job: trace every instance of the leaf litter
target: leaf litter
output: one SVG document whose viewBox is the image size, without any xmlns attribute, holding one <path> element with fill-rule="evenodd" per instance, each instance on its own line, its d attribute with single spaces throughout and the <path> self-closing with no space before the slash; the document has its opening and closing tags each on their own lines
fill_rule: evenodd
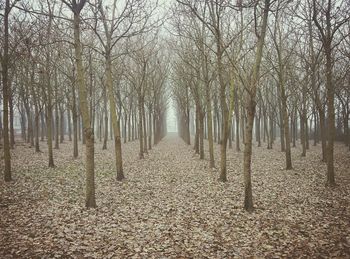
<svg viewBox="0 0 350 259">
<path fill-rule="evenodd" d="M 0 179 L 0 258 L 198 258 L 227 258 L 238 257 L 278 258 L 282 257 L 305 258 L 350 258 L 350 155 L 344 144 L 336 144 L 335 163 L 337 187 L 333 189 L 325 187 L 326 165 L 320 161 L 320 146 L 310 146 L 306 157 L 302 157 L 300 148 L 292 148 L 293 170 L 284 171 L 284 155 L 276 144 L 273 150 L 254 146 L 252 179 L 255 210 L 250 214 L 242 209 L 243 197 L 242 153 L 228 148 L 228 183 L 218 183 L 218 168 L 209 169 L 208 148 L 206 143 L 206 158 L 201 161 L 192 148 L 171 134 L 146 154 L 143 160 L 138 159 L 138 140 L 123 145 L 123 157 L 126 180 L 119 182 L 115 181 L 114 149 L 102 150 L 102 143 L 96 143 L 96 198 L 98 207 L 94 209 L 84 209 L 84 165 L 81 155 L 75 161 L 72 157 L 72 144 L 68 141 L 60 145 L 60 150 L 54 150 L 56 168 L 47 168 L 47 151 L 42 143 L 43 153 L 36 153 L 26 145 L 17 146 L 12 152 L 14 182 L 7 183 Z M 219 145 L 215 145 L 216 164 L 219 165 Z M 79 146 L 79 151 L 84 153 L 84 146 Z"/>
</svg>

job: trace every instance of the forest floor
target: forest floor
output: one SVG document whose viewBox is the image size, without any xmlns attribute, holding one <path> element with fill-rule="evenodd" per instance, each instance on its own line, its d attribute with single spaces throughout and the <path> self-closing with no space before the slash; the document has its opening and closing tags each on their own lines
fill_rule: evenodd
<svg viewBox="0 0 350 259">
<path fill-rule="evenodd" d="M 242 169 L 243 153 L 228 149 L 228 183 L 218 183 L 218 169 L 210 169 L 208 159 L 200 160 L 192 148 L 174 135 L 170 135 L 150 151 L 143 161 L 138 159 L 138 141 L 123 144 L 124 169 L 126 180 L 119 182 L 115 181 L 114 149 L 110 140 L 108 150 L 101 150 L 101 143 L 96 143 L 96 199 L 98 207 L 94 209 L 84 209 L 84 168 L 81 156 L 75 161 L 72 157 L 72 143 L 67 141 L 54 151 L 56 168 L 47 169 L 47 153 L 45 142 L 41 142 L 43 153 L 36 153 L 25 144 L 18 144 L 12 154 L 14 182 L 5 183 L 1 173 L 0 186 L 0 258 L 211 258 L 254 257 L 277 258 L 281 257 L 300 258 L 350 258 L 350 153 L 343 144 L 336 144 L 335 163 L 337 188 L 325 188 L 326 165 L 320 161 L 320 146 L 310 146 L 306 157 L 300 157 L 301 149 L 293 148 L 293 170 L 284 170 L 284 155 L 276 144 L 273 150 L 268 150 L 264 147 L 254 147 L 252 180 L 255 211 L 247 214 L 242 208 L 244 195 Z M 219 146 L 215 144 L 217 165 L 219 165 Z M 3 169 L 3 162 L 1 158 L 0 165 Z"/>
</svg>

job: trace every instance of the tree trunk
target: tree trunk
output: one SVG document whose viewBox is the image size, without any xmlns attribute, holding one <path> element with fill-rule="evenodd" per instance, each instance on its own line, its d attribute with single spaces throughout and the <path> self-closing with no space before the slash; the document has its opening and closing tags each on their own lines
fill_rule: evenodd
<svg viewBox="0 0 350 259">
<path fill-rule="evenodd" d="M 222 56 L 223 53 L 221 49 L 221 42 L 218 42 L 217 49 L 217 59 L 218 73 L 220 89 L 220 102 L 222 114 L 222 140 L 220 150 L 221 159 L 220 160 L 220 172 L 219 181 L 224 182 L 228 181 L 227 180 L 227 160 L 226 162 L 227 153 L 228 127 L 229 112 L 228 107 L 226 101 L 226 85 L 224 81 L 223 75 L 223 71 Z"/>
<path fill-rule="evenodd" d="M 38 105 L 36 104 L 34 105 L 35 111 L 35 116 L 34 114 L 35 120 L 35 152 L 40 152 L 39 135 L 39 112 Z"/>
<path fill-rule="evenodd" d="M 317 114 L 315 110 L 313 111 L 314 125 L 314 133 L 313 131 L 314 135 L 313 133 L 314 144 L 312 145 L 316 146 L 318 142 L 318 128 L 317 121 L 318 117 L 317 119 Z"/>
<path fill-rule="evenodd" d="M 284 129 L 285 129 L 284 125 L 284 121 L 283 112 L 284 111 L 282 105 L 282 99 L 281 92 L 279 87 L 277 87 L 278 103 L 279 116 L 280 130 L 280 137 L 281 151 L 284 152 L 286 151 L 285 142 L 285 134 Z"/>
<path fill-rule="evenodd" d="M 114 135 L 115 149 L 116 166 L 117 172 L 117 180 L 120 181 L 124 179 L 122 160 L 121 137 L 120 134 L 120 125 L 118 117 L 116 110 L 116 106 L 114 92 L 113 87 L 112 70 L 112 66 L 111 53 L 106 53 L 106 70 L 107 76 L 106 74 L 107 81 L 106 81 L 108 97 L 109 97 L 110 109 Z"/>
<path fill-rule="evenodd" d="M 144 145 L 143 136 L 143 124 L 142 107 L 142 100 L 141 93 L 139 93 L 139 100 L 138 104 L 139 114 L 139 143 L 140 145 L 139 158 L 142 159 L 144 158 L 144 150 L 143 143 Z"/>
<path fill-rule="evenodd" d="M 103 101 L 104 99 L 103 105 L 104 123 L 104 137 L 102 150 L 106 150 L 107 149 L 108 133 L 108 117 L 107 100 L 107 91 L 106 86 L 104 86 L 103 95 Z"/>
<path fill-rule="evenodd" d="M 240 126 L 240 132 L 242 139 L 243 143 L 245 143 L 245 136 L 244 132 L 246 120 L 245 117 L 244 107 L 243 106 L 239 107 L 241 108 L 241 111 L 240 116 L 241 114 L 240 124 L 241 128 Z"/>
<path fill-rule="evenodd" d="M 148 136 L 148 145 L 149 145 L 148 147 L 150 151 L 152 148 L 152 115 L 151 111 L 152 109 L 153 108 L 149 107 L 149 111 L 148 126 L 149 131 Z"/>
<path fill-rule="evenodd" d="M 217 142 L 217 129 L 216 118 L 216 114 L 214 111 L 213 116 L 213 123 L 214 137 L 214 142 L 218 143 Z"/>
<path fill-rule="evenodd" d="M 261 147 L 261 138 L 260 129 L 261 113 L 261 108 L 259 108 L 259 113 L 257 117 L 256 118 L 256 139 L 258 143 L 258 147 Z"/>
<path fill-rule="evenodd" d="M 22 140 L 26 142 L 27 141 L 26 130 L 26 116 L 24 110 L 23 112 L 24 108 L 23 107 L 21 108 L 19 108 L 20 117 L 21 129 L 21 134 Z"/>
<path fill-rule="evenodd" d="M 46 51 L 46 58 L 45 77 L 46 81 L 45 82 L 47 86 L 47 101 L 46 115 L 47 137 L 48 147 L 49 163 L 48 167 L 54 167 L 53 152 L 53 142 L 52 144 L 53 136 L 53 125 L 52 127 L 53 121 L 53 114 L 52 107 L 53 109 L 52 100 L 52 89 L 50 73 L 50 67 L 51 62 L 50 51 L 48 48 Z M 47 38 L 50 39 L 52 24 L 52 17 L 50 17 L 47 32 Z"/>
<path fill-rule="evenodd" d="M 33 135 L 33 130 L 32 117 L 31 108 L 29 107 L 29 103 L 25 103 L 25 107 L 27 122 L 27 129 L 26 142 L 30 144 L 30 147 L 34 146 L 31 144 L 33 144 L 31 140 Z"/>
<path fill-rule="evenodd" d="M 270 129 L 269 137 L 270 135 L 269 144 L 269 149 L 272 149 L 273 147 L 273 115 L 271 109 L 269 109 L 269 131 Z"/>
<path fill-rule="evenodd" d="M 331 52 L 332 50 L 330 40 L 324 45 L 324 50 L 326 57 L 326 78 L 327 100 L 327 109 L 328 113 L 327 124 L 327 186 L 335 186 L 334 163 L 334 149 L 335 127 L 335 120 L 334 97 L 334 88 L 332 80 L 332 56 Z M 330 26 L 327 22 L 327 27 Z"/>
<path fill-rule="evenodd" d="M 65 126 L 65 122 L 64 111 L 62 107 L 60 107 L 60 143 L 63 143 L 64 142 Z"/>
<path fill-rule="evenodd" d="M 131 123 L 132 119 L 132 108 L 130 105 L 130 113 L 128 117 L 128 142 L 129 142 L 131 141 L 132 131 Z"/>
<path fill-rule="evenodd" d="M 128 116 L 126 112 L 125 111 L 124 118 L 124 143 L 128 142 L 127 141 L 127 126 Z"/>
<path fill-rule="evenodd" d="M 71 112 L 69 108 L 67 110 L 67 117 L 68 135 L 69 141 L 72 141 L 72 135 L 71 120 Z"/>
<path fill-rule="evenodd" d="M 209 151 L 209 156 L 210 164 L 209 162 L 210 168 L 214 168 L 215 166 L 214 154 L 213 141 L 213 128 L 212 121 L 213 123 L 212 116 L 212 109 L 210 91 L 208 84 L 206 88 L 207 114 L 207 121 L 208 133 Z"/>
<path fill-rule="evenodd" d="M 76 100 L 76 96 L 75 83 L 74 81 L 72 88 L 72 97 L 73 101 L 72 106 L 72 110 L 73 128 L 73 157 L 76 158 L 78 157 L 78 137 L 79 139 L 78 132 L 78 118 Z"/>
<path fill-rule="evenodd" d="M 252 135 L 253 125 L 255 113 L 255 109 L 256 101 L 255 101 L 261 61 L 262 59 L 263 49 L 266 31 L 268 18 L 268 14 L 270 5 L 270 0 L 265 0 L 265 4 L 263 14 L 261 31 L 260 36 L 258 39 L 256 56 L 255 57 L 255 62 L 253 67 L 251 79 L 250 92 L 248 93 L 247 112 L 248 119 L 247 120 L 245 134 L 244 162 L 243 167 L 244 178 L 245 194 L 244 207 L 246 211 L 251 212 L 253 209 L 252 191 L 251 174 L 252 143 Z"/>
<path fill-rule="evenodd" d="M 252 185 L 251 180 L 251 168 L 252 146 L 252 134 L 254 118 L 255 110 L 255 104 L 256 103 L 251 100 L 247 107 L 247 116 L 248 116 L 245 130 L 246 138 L 245 136 L 244 149 L 244 163 L 243 161 L 244 178 L 245 192 L 244 207 L 246 211 L 251 212 L 253 211 Z"/>
<path fill-rule="evenodd" d="M 305 115 L 305 119 L 306 117 L 305 124 L 305 134 L 306 150 L 310 149 L 309 148 L 309 129 L 310 131 L 309 126 L 308 119 L 306 113 Z"/>
<path fill-rule="evenodd" d="M 144 136 L 143 134 L 144 140 L 144 151 L 147 155 L 148 153 L 147 136 L 147 123 L 146 119 L 145 110 L 144 106 L 145 106 L 144 102 L 144 98 L 143 96 L 142 104 L 143 102 L 142 108 L 142 112 L 143 126 Z"/>
<path fill-rule="evenodd" d="M 222 131 L 220 119 L 220 115 L 217 107 L 216 114 L 216 122 L 214 123 L 217 123 L 217 144 L 219 144 L 220 145 L 222 140 L 221 139 L 221 133 Z"/>
<path fill-rule="evenodd" d="M 135 121 L 136 121 L 135 116 L 135 112 L 133 108 L 132 115 L 132 134 L 131 138 L 133 142 L 135 139 L 135 124 L 136 126 Z M 155 137 L 154 140 L 155 142 Z"/>
<path fill-rule="evenodd" d="M 82 59 L 82 54 L 80 38 L 80 12 L 84 5 L 85 1 L 76 6 L 73 6 L 74 18 L 74 39 L 75 55 L 77 71 L 77 81 L 79 96 L 80 111 L 82 115 L 84 132 L 86 144 L 86 156 L 85 160 L 86 166 L 86 204 L 85 202 L 87 208 L 96 207 L 95 192 L 94 167 L 94 139 L 93 128 L 92 130 L 91 125 L 87 96 L 87 87 L 85 81 L 84 75 L 84 71 Z"/>
<path fill-rule="evenodd" d="M 284 129 L 286 150 L 285 149 L 286 166 L 286 170 L 290 170 L 292 169 L 291 152 L 290 141 L 289 126 L 289 122 L 287 108 L 287 98 L 285 94 L 283 78 L 280 78 L 279 86 L 280 88 L 281 99 L 282 105 L 283 121 L 283 125 Z M 282 75 L 279 76 L 282 77 Z"/>
<path fill-rule="evenodd" d="M 42 112 L 40 113 L 41 129 L 41 141 L 44 141 L 45 136 L 47 136 L 47 129 L 46 125 L 44 112 Z"/>
<path fill-rule="evenodd" d="M 3 113 L 0 112 L 0 143 L 4 143 L 2 141 L 3 136 L 3 132 L 2 119 L 2 115 L 1 114 Z"/>
<path fill-rule="evenodd" d="M 195 117 L 196 125 L 195 138 L 194 145 L 195 153 L 198 154 L 199 154 L 200 149 L 199 136 L 200 127 L 199 118 L 199 108 L 196 104 L 196 119 Z"/>
<path fill-rule="evenodd" d="M 239 152 L 241 151 L 240 146 L 240 136 L 239 132 L 240 124 L 240 115 L 239 110 L 238 99 L 236 96 L 235 107 L 236 124 L 236 129 L 235 127 L 236 133 L 236 151 Z"/>
<path fill-rule="evenodd" d="M 200 154 L 200 159 L 204 159 L 204 115 L 202 111 L 200 111 L 199 114 L 199 138 Z"/>
<path fill-rule="evenodd" d="M 55 149 L 59 149 L 59 135 L 60 125 L 59 121 L 60 121 L 59 115 L 58 104 L 57 93 L 57 89 L 58 85 L 56 83 L 55 97 L 56 101 L 55 110 Z M 57 82 L 57 79 L 56 80 Z"/>
<path fill-rule="evenodd" d="M 14 149 L 15 141 L 14 123 L 14 111 L 13 106 L 14 108 L 13 101 L 13 94 L 11 90 L 11 83 L 9 80 L 9 100 L 10 118 L 10 145 L 11 149 Z M 28 121 L 29 123 L 29 118 L 28 117 Z M 31 124 L 33 122 L 31 121 L 30 121 Z"/>
<path fill-rule="evenodd" d="M 232 136 L 231 131 L 232 121 L 229 121 L 229 125 L 228 128 L 229 126 L 228 139 L 229 145 L 229 149 L 232 149 Z"/>
<path fill-rule="evenodd" d="M 292 116 L 291 117 L 291 123 L 292 133 L 292 137 L 293 147 L 296 147 L 297 133 L 297 116 L 296 111 L 294 111 Z"/>
<path fill-rule="evenodd" d="M 10 150 L 9 127 L 9 102 L 10 86 L 8 78 L 8 69 L 9 57 L 8 53 L 9 47 L 9 21 L 10 5 L 10 1 L 6 0 L 4 16 L 3 20 L 4 24 L 4 39 L 2 64 L 2 74 L 3 96 L 3 121 L 4 153 L 4 165 L 5 163 L 4 172 L 4 179 L 7 183 L 12 180 L 11 169 L 11 157 Z"/>
<path fill-rule="evenodd" d="M 306 156 L 306 138 L 305 133 L 306 135 L 305 130 L 305 122 L 304 111 L 302 111 L 300 115 L 300 134 L 301 138 L 302 152 L 301 156 L 304 157 Z"/>
<path fill-rule="evenodd" d="M 50 167 L 54 167 L 53 152 L 52 129 L 52 111 L 51 98 L 49 93 L 48 99 L 46 119 L 47 129 L 47 138 L 48 146 L 49 162 L 48 166 Z M 48 84 L 48 85 L 50 85 L 49 81 Z"/>
</svg>

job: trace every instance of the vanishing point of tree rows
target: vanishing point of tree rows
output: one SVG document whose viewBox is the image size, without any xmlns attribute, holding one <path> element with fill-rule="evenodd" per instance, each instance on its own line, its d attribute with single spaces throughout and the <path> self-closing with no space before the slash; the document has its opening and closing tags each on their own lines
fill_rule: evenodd
<svg viewBox="0 0 350 259">
<path fill-rule="evenodd" d="M 95 207 L 94 152 L 96 142 L 103 142 L 102 149 L 107 149 L 108 140 L 114 140 L 116 180 L 120 181 L 125 178 L 123 168 L 122 143 L 138 140 L 140 159 L 167 134 L 166 115 L 171 98 L 175 105 L 179 135 L 189 146 L 193 134 L 194 149 L 201 159 L 208 155 L 211 168 L 219 167 L 218 181 L 227 182 L 226 156 L 234 142 L 236 151 L 243 150 L 244 208 L 248 211 L 253 211 L 252 180 L 252 146 L 270 149 L 277 144 L 285 155 L 285 170 L 293 169 L 291 149 L 300 143 L 302 156 L 306 156 L 310 145 L 321 145 L 320 162 L 327 164 L 326 185 L 333 188 L 336 184 L 336 173 L 334 167 L 334 142 L 339 141 L 350 147 L 349 119 L 350 115 L 350 7 L 349 1 L 313 0 L 239 0 L 235 1 L 201 0 L 152 1 L 142 0 L 58 0 L 32 1 L 6 0 L 1 3 L 1 89 L 0 138 L 3 144 L 4 181 L 12 181 L 10 149 L 15 149 L 14 117 L 18 114 L 20 122 L 20 137 L 33 147 L 33 152 L 41 152 L 42 141 L 47 141 L 48 167 L 55 167 L 54 152 L 67 137 L 72 144 L 72 157 L 78 158 L 79 140 L 85 145 L 86 189 L 86 207 Z M 214 144 L 220 145 L 220 157 L 215 157 Z M 209 153 L 205 154 L 205 140 L 208 141 Z"/>
</svg>

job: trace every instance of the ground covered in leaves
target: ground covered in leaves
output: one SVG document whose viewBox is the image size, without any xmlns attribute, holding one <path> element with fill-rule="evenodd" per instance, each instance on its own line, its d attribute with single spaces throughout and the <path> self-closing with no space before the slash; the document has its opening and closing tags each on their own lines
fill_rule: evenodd
<svg viewBox="0 0 350 259">
<path fill-rule="evenodd" d="M 84 209 L 84 166 L 81 157 L 75 161 L 72 157 L 72 143 L 67 141 L 54 151 L 56 168 L 52 169 L 47 168 L 47 151 L 41 142 L 43 153 L 36 153 L 25 144 L 17 145 L 12 154 L 14 182 L 5 183 L 1 174 L 0 187 L 0 258 L 194 258 L 264 257 L 269 258 L 289 257 L 298 258 L 350 258 L 350 152 L 341 144 L 336 144 L 335 161 L 337 188 L 325 188 L 326 165 L 320 161 L 320 147 L 311 146 L 306 157 L 300 157 L 301 150 L 293 148 L 293 171 L 284 171 L 284 155 L 276 144 L 273 150 L 268 150 L 264 147 L 254 147 L 253 166 L 253 192 L 255 211 L 250 214 L 242 211 L 243 199 L 242 152 L 228 149 L 228 183 L 218 183 L 218 169 L 211 170 L 208 166 L 208 160 L 200 160 L 191 148 L 174 135 L 170 135 L 150 151 L 143 161 L 138 159 L 138 141 L 122 145 L 126 180 L 118 183 L 115 179 L 114 150 L 110 141 L 108 150 L 102 150 L 99 142 L 96 146 L 96 195 L 98 208 L 94 209 Z M 216 162 L 219 166 L 219 146 L 216 145 Z"/>
</svg>

